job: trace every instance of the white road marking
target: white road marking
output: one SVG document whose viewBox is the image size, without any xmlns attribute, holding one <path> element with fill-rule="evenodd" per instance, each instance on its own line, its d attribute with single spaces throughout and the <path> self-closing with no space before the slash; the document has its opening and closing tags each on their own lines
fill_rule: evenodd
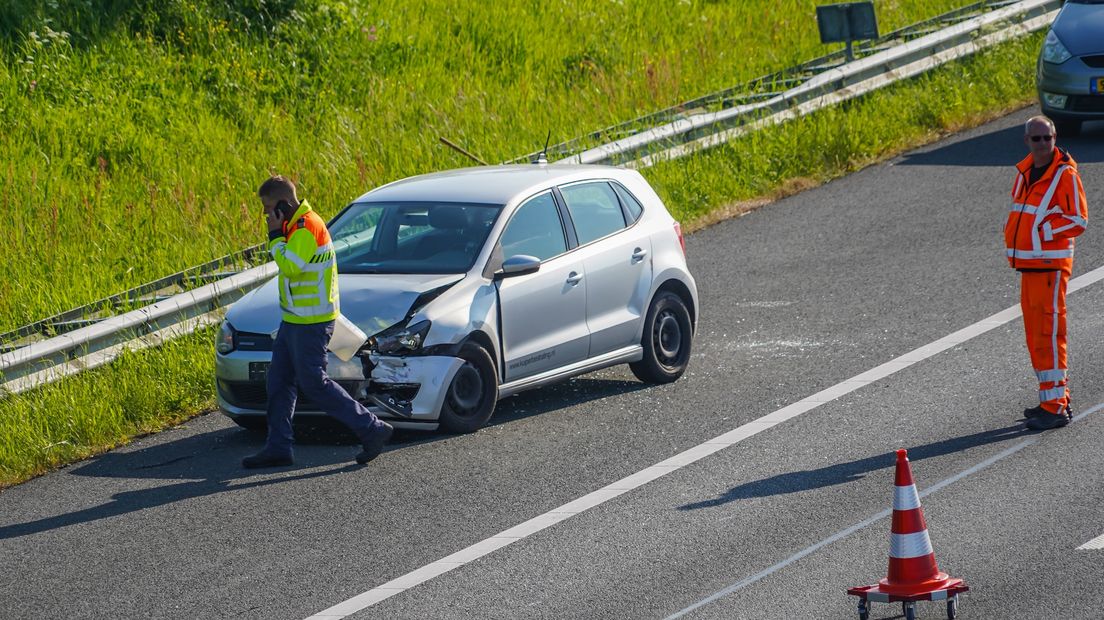
<svg viewBox="0 0 1104 620">
<path fill-rule="evenodd" d="M 1093 539 L 1078 547 L 1077 550 L 1095 550 L 1104 549 L 1104 534 Z"/>
<path fill-rule="evenodd" d="M 1077 550 L 1097 550 L 1104 549 L 1104 534 L 1103 534 L 1077 547 Z"/>
<path fill-rule="evenodd" d="M 874 515 L 800 551 L 780 562 L 762 571 L 733 584 L 669 616 L 664 620 L 674 620 L 754 583 L 784 568 L 824 547 L 863 529 L 892 514 L 892 507 Z M 1020 442 L 989 458 L 957 474 L 932 485 L 918 494 L 922 498 L 985 468 L 1039 441 L 1040 437 L 1036 436 Z M 1104 408 L 1103 402 L 1072 418 L 1072 422 L 1076 422 L 1088 415 Z M 1104 535 L 1103 535 L 1079 548 L 1099 548 L 1104 547 Z M 1098 547 L 1087 546 L 1100 540 Z"/>
<path fill-rule="evenodd" d="M 835 385 L 748 423 L 584 496 L 432 563 L 369 590 L 311 616 L 306 620 L 332 620 L 344 618 L 440 575 L 444 574 L 648 483 L 813 409 L 999 327 L 1022 315 L 1018 304 Z M 1070 294 L 1104 279 L 1104 265 L 1070 281 L 1067 289 Z"/>
</svg>

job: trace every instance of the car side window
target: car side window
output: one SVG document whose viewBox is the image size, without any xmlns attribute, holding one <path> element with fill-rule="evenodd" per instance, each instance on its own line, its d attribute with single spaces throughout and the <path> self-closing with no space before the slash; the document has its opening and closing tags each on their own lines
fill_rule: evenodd
<svg viewBox="0 0 1104 620">
<path fill-rule="evenodd" d="M 549 191 L 530 199 L 518 208 L 503 232 L 500 242 L 503 257 L 507 258 L 518 255 L 530 255 L 545 260 L 566 252 L 567 245 L 555 200 Z"/>
<path fill-rule="evenodd" d="M 579 244 L 582 245 L 620 230 L 626 226 L 624 215 L 617 197 L 607 182 L 592 182 L 571 185 L 559 188 L 561 192 L 574 225 Z"/>
<path fill-rule="evenodd" d="M 611 184 L 627 210 L 630 218 L 630 223 L 635 223 L 641 216 L 643 208 L 639 201 L 626 189 L 616 182 Z"/>
</svg>

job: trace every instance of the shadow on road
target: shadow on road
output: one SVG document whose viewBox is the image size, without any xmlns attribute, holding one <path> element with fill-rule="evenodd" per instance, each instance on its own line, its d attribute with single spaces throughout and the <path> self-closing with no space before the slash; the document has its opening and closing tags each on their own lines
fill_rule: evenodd
<svg viewBox="0 0 1104 620">
<path fill-rule="evenodd" d="M 847 483 L 862 479 L 867 473 L 894 466 L 896 461 L 895 450 L 887 453 L 855 461 L 830 466 L 814 470 L 806 470 L 791 472 L 734 487 L 720 497 L 679 506 L 679 510 L 687 511 L 717 506 L 738 500 L 793 493 Z M 907 449 L 909 461 L 913 462 L 944 455 L 979 446 L 1015 439 L 1030 434 L 1021 423 L 1011 426 L 928 444 Z"/>
<path fill-rule="evenodd" d="M 367 467 L 351 462 L 359 449 L 353 434 L 335 421 L 324 419 L 318 423 L 297 426 L 295 461 L 293 466 L 261 470 L 242 470 L 240 458 L 261 448 L 264 440 L 264 433 L 230 427 L 168 441 L 137 450 L 106 453 L 68 471 L 69 475 L 132 480 L 136 489 L 115 493 L 107 503 L 19 524 L 0 525 L 0 540 L 35 534 L 219 493 L 243 491 L 281 483 L 319 478 L 351 472 Z M 577 378 L 568 382 L 522 394 L 499 402 L 492 425 L 502 425 L 570 405 L 647 388 L 646 384 L 624 380 Z M 386 452 L 391 452 L 448 438 L 444 433 L 397 430 Z M 74 496 L 73 503 L 82 503 L 84 498 Z"/>
<path fill-rule="evenodd" d="M 939 148 L 906 154 L 896 161 L 894 165 L 963 166 L 975 167 L 992 166 L 1006 166 L 1010 168 L 1028 154 L 1023 142 L 1023 129 L 1021 125 L 1011 127 L 949 144 Z M 1070 152 L 1076 161 L 1083 163 L 1095 163 L 1104 161 L 1104 123 L 1084 123 L 1081 135 L 1076 137 L 1058 136 L 1058 146 Z"/>
</svg>

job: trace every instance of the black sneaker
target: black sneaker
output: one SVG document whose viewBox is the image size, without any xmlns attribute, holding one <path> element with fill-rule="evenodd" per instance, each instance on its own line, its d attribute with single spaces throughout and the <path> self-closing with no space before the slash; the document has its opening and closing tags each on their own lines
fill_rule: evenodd
<svg viewBox="0 0 1104 620">
<path fill-rule="evenodd" d="M 1046 430 L 1063 427 L 1070 423 L 1070 417 L 1064 408 L 1059 414 L 1053 414 L 1049 412 L 1028 418 L 1026 422 L 1026 427 L 1035 430 Z"/>
<path fill-rule="evenodd" d="M 382 452 L 385 445 L 392 435 L 394 429 L 391 425 L 383 421 L 379 421 L 380 427 L 375 428 L 362 443 L 363 450 L 356 457 L 356 462 L 363 465 L 378 457 Z"/>
<path fill-rule="evenodd" d="M 246 457 L 242 459 L 242 466 L 247 469 L 265 468 L 292 465 L 293 459 L 291 454 L 285 454 L 274 452 L 264 449 L 257 453 Z"/>
</svg>

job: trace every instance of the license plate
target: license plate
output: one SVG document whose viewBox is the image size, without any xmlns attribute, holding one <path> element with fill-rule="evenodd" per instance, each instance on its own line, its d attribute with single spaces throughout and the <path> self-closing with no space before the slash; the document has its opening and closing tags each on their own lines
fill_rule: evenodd
<svg viewBox="0 0 1104 620">
<path fill-rule="evenodd" d="M 1092 94 L 1104 94 L 1104 77 L 1099 77 L 1091 79 L 1090 89 Z"/>
<path fill-rule="evenodd" d="M 268 362 L 249 362 L 249 380 L 253 382 L 265 382 L 267 377 L 267 372 L 269 364 Z"/>
</svg>

